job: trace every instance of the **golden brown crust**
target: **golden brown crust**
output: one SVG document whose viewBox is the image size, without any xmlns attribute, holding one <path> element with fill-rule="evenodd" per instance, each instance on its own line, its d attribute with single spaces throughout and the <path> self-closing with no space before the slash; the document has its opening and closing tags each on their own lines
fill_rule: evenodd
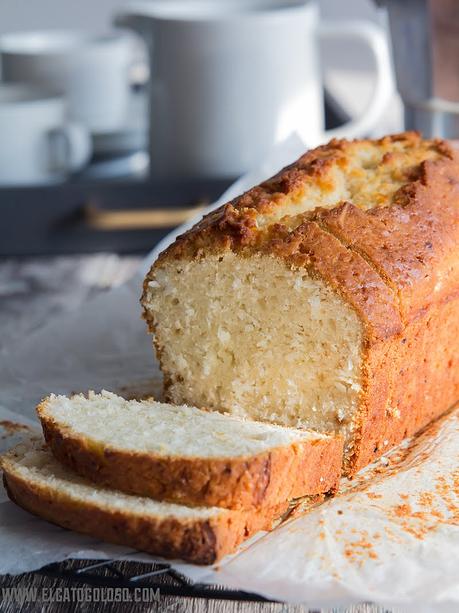
<svg viewBox="0 0 459 613">
<path fill-rule="evenodd" d="M 151 497 L 155 499 L 196 506 L 215 506 L 233 509 L 249 509 L 262 506 L 271 507 L 281 504 L 286 500 L 335 491 L 339 482 L 342 453 L 342 441 L 335 437 L 306 440 L 248 457 L 220 458 L 204 458 L 170 457 L 149 453 L 137 453 L 96 444 L 59 423 L 47 414 L 46 399 L 37 409 L 42 425 L 45 438 L 56 458 L 79 474 L 97 483 L 132 494 Z"/>
<path fill-rule="evenodd" d="M 173 559 L 178 558 L 197 564 L 212 564 L 233 551 L 244 540 L 259 531 L 272 529 L 274 523 L 288 508 L 288 502 L 274 509 L 259 509 L 248 512 L 222 510 L 221 514 L 205 519 L 179 519 L 172 517 L 137 516 L 122 511 L 105 508 L 89 500 L 84 502 L 78 501 L 62 493 L 26 480 L 14 473 L 14 468 L 6 461 L 3 466 L 4 474 L 4 485 L 11 500 L 31 513 L 58 525 L 106 541 L 138 549 L 151 554 Z"/>
<path fill-rule="evenodd" d="M 367 342 L 371 343 L 400 332 L 402 327 L 397 303 L 392 292 L 377 273 L 367 263 L 360 255 L 345 247 L 331 234 L 325 231 L 315 221 L 306 221 L 284 238 L 274 238 L 265 244 L 266 252 L 273 253 L 283 259 L 293 268 L 298 269 L 305 268 L 314 276 L 320 277 L 349 303 L 365 323 L 367 334 Z"/>
<path fill-rule="evenodd" d="M 279 173 L 214 211 L 206 215 L 199 223 L 179 237 L 168 249 L 160 255 L 159 261 L 166 258 L 198 257 L 204 253 L 214 252 L 224 249 L 238 249 L 256 246 L 262 237 L 257 227 L 257 216 L 271 213 L 284 204 L 285 200 L 294 201 L 301 199 L 306 184 L 311 183 L 318 184 L 325 190 L 332 189 L 326 172 L 335 165 L 344 164 L 347 142 L 333 140 L 328 144 L 307 152 L 294 163 L 282 169 Z"/>
<path fill-rule="evenodd" d="M 335 141 L 311 151 L 270 179 L 210 215 L 166 250 L 145 280 L 144 305 L 149 281 L 164 261 L 195 258 L 230 249 L 242 255 L 262 251 L 284 260 L 290 268 L 304 268 L 330 285 L 357 313 L 364 326 L 364 345 L 363 386 L 355 425 L 353 457 L 345 471 L 352 474 L 445 411 L 459 398 L 458 330 L 459 265 L 459 161 L 447 143 L 439 140 L 423 141 L 417 133 L 405 133 L 374 141 L 359 141 L 364 144 L 372 143 L 381 149 L 400 142 L 412 157 L 412 164 L 398 172 L 397 161 L 400 151 L 385 153 L 380 164 L 393 170 L 387 181 L 402 186 L 389 198 L 377 199 L 367 207 L 346 199 L 328 208 L 321 207 L 267 224 L 262 224 L 264 216 L 273 217 L 285 204 L 300 201 L 308 185 L 318 186 L 325 197 L 333 188 L 330 171 L 334 167 L 348 170 L 355 142 Z M 146 308 L 144 316 L 153 333 L 155 324 Z"/>
<path fill-rule="evenodd" d="M 459 161 L 446 158 L 441 160 L 423 162 L 419 179 L 399 191 L 395 202 L 389 207 L 383 207 L 364 212 L 350 203 L 345 203 L 332 210 L 323 213 L 323 223 L 347 245 L 365 257 L 378 271 L 388 285 L 395 289 L 400 301 L 401 315 L 407 323 L 416 317 L 433 303 L 449 299 L 451 295 L 459 291 L 459 269 L 457 262 L 459 239 Z"/>
<path fill-rule="evenodd" d="M 441 172 L 442 164 L 454 160 L 453 151 L 446 142 L 441 140 L 423 141 L 418 133 L 407 132 L 385 137 L 376 141 L 366 140 L 357 141 L 333 140 L 327 144 L 305 153 L 297 161 L 282 169 L 279 173 L 214 211 L 203 217 L 201 221 L 182 235 L 159 256 L 159 263 L 165 258 L 170 259 L 191 258 L 226 249 L 237 251 L 257 249 L 269 236 L 264 227 L 260 228 L 258 222 L 261 217 L 273 215 L 283 207 L 300 202 L 309 187 L 320 188 L 322 196 L 332 193 L 335 188 L 333 176 L 330 171 L 335 167 L 346 170 L 357 145 L 373 144 L 383 149 L 395 143 L 401 143 L 413 151 L 413 166 L 405 171 L 407 187 L 402 188 L 400 196 L 396 193 L 396 198 L 406 203 L 416 198 L 410 192 L 410 185 L 416 186 L 423 183 L 425 170 L 423 164 L 416 164 L 417 158 L 415 154 L 417 149 L 427 157 L 427 150 L 435 151 L 440 158 L 428 187 L 435 182 L 435 175 Z M 398 153 L 386 153 L 381 164 L 390 164 Z M 371 215 L 371 211 L 391 209 L 392 201 L 386 206 L 379 206 L 363 213 Z M 317 210 L 306 212 L 306 218 L 315 217 Z M 340 206 L 338 201 L 334 208 Z"/>
<path fill-rule="evenodd" d="M 377 351 L 373 351 L 367 365 L 371 387 L 367 394 L 367 412 L 361 427 L 361 441 L 356 447 L 351 474 L 356 472 L 400 442 L 405 438 L 414 434 L 454 405 L 459 397 L 459 355 L 457 341 L 459 337 L 458 299 L 431 306 L 423 315 L 408 325 L 403 334 L 386 343 Z"/>
</svg>

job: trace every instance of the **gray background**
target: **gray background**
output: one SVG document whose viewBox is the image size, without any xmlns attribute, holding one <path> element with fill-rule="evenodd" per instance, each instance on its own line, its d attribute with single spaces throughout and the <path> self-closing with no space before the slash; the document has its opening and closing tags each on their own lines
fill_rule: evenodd
<svg viewBox="0 0 459 613">
<path fill-rule="evenodd" d="M 116 8 L 128 3 L 121 0 L 0 0 L 0 32 L 33 28 L 56 27 L 85 27 L 95 30 L 104 28 L 110 20 L 110 16 Z M 332 18 L 362 18 L 378 21 L 378 12 L 372 0 L 319 0 L 323 15 Z"/>
<path fill-rule="evenodd" d="M 81 28 L 93 31 L 104 30 L 110 27 L 111 17 L 117 8 L 124 6 L 129 1 L 117 0 L 0 0 L 0 34 L 10 31 L 51 28 Z M 376 9 L 376 4 L 371 0 L 318 0 L 323 18 L 331 19 L 368 19 L 385 25 L 384 11 Z M 370 64 L 365 53 L 361 54 L 362 48 L 358 43 L 347 43 L 345 48 L 338 43 L 327 43 L 327 47 L 324 51 L 324 61 L 326 65 L 364 70 L 369 70 Z"/>
<path fill-rule="evenodd" d="M 0 0 L 0 33 L 38 29 L 69 28 L 91 31 L 105 31 L 111 27 L 112 19 L 118 9 L 129 4 L 129 0 Z M 370 99 L 373 86 L 374 70 L 373 63 L 364 43 L 350 40 L 336 41 L 321 43 L 321 58 L 326 86 L 350 116 L 355 117 L 365 108 L 366 101 Z M 363 19 L 372 21 L 387 29 L 385 9 L 377 8 L 375 0 L 317 0 L 323 19 L 335 20 Z M 380 128 L 375 131 L 373 135 L 399 131 L 402 127 L 402 112 L 399 97 L 394 94 L 393 99 L 381 121 Z M 290 0 L 275 0 L 280 4 Z M 181 0 L 185 2 L 194 0 Z"/>
</svg>

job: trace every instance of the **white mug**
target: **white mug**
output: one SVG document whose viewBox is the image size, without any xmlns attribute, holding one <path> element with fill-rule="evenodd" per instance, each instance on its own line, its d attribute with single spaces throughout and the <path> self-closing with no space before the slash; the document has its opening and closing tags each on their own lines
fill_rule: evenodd
<svg viewBox="0 0 459 613">
<path fill-rule="evenodd" d="M 151 93 L 150 98 L 150 142 L 151 174 L 162 176 L 236 176 L 256 165 L 276 143 L 297 131 L 307 145 L 312 146 L 336 136 L 354 137 L 363 135 L 373 128 L 384 110 L 392 90 L 391 68 L 386 40 L 381 28 L 366 22 L 340 22 L 336 24 L 319 24 L 318 10 L 315 1 L 298 1 L 210 0 L 197 2 L 193 0 L 153 0 L 129 5 L 115 18 L 116 25 L 133 28 L 144 37 L 150 48 Z M 363 39 L 374 57 L 377 75 L 373 96 L 362 116 L 333 131 L 324 131 L 323 94 L 318 57 L 317 34 L 328 37 L 350 37 Z"/>
<path fill-rule="evenodd" d="M 83 126 L 68 121 L 65 100 L 60 94 L 34 86 L 17 84 L 0 84 L 0 185 L 18 185 L 41 184 L 63 180 L 68 174 L 81 168 L 88 162 L 91 154 L 90 136 Z"/>
<path fill-rule="evenodd" d="M 8 82 L 25 82 L 43 85 L 64 93 L 68 99 L 70 117 L 85 124 L 92 133 L 112 133 L 122 127 L 126 119 L 130 93 L 130 82 L 129 73 L 132 66 L 133 49 L 131 37 L 126 34 L 117 33 L 102 35 L 96 35 L 75 31 L 56 31 L 31 32 L 8 34 L 0 37 L 0 49 L 3 79 Z"/>
</svg>

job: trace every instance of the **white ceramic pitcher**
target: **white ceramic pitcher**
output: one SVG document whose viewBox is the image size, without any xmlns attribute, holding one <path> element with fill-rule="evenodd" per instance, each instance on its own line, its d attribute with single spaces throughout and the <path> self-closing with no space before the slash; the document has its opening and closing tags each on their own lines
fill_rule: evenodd
<svg viewBox="0 0 459 613">
<path fill-rule="evenodd" d="M 318 9 L 315 1 L 223 0 L 152 0 L 129 5 L 116 16 L 116 24 L 134 29 L 144 37 L 149 49 L 151 67 L 150 132 L 151 174 L 155 176 L 236 176 L 255 166 L 276 143 L 296 131 L 309 147 L 334 137 L 356 137 L 364 135 L 373 128 L 384 110 L 392 90 L 392 76 L 386 39 L 381 29 L 368 22 L 341 22 L 334 24 L 319 24 Z M 374 57 L 377 75 L 372 97 L 362 115 L 336 130 L 324 131 L 323 94 L 318 57 L 318 36 L 363 39 Z"/>
</svg>

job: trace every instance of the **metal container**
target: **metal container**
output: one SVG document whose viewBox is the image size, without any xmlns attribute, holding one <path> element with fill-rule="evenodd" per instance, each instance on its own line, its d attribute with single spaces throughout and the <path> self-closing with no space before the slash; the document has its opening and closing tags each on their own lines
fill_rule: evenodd
<svg viewBox="0 0 459 613">
<path fill-rule="evenodd" d="M 459 0 L 377 0 L 378 5 L 387 7 L 392 41 L 397 87 L 404 103 L 405 119 L 405 128 L 419 130 L 427 137 L 459 138 Z"/>
</svg>

